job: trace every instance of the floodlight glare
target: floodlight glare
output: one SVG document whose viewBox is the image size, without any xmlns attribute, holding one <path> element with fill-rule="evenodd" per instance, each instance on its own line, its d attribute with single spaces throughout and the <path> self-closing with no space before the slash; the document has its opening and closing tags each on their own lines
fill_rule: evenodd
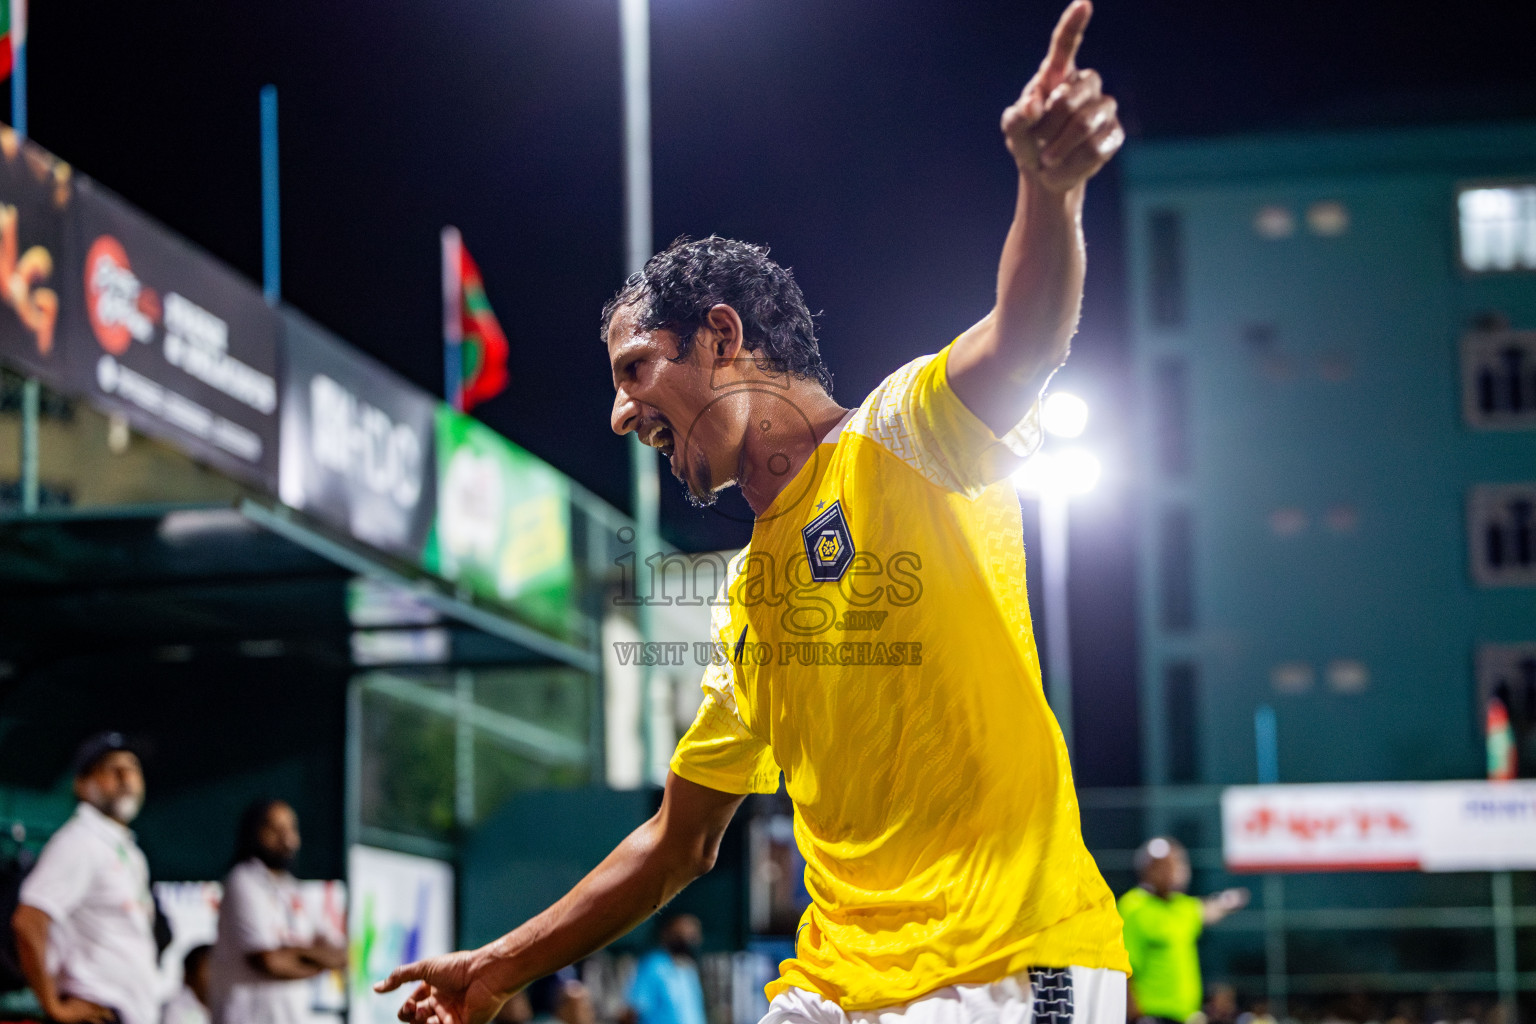
<svg viewBox="0 0 1536 1024">
<path fill-rule="evenodd" d="M 1073 448 L 1051 454 L 1037 452 L 1012 474 L 1012 482 L 1020 492 L 1037 497 L 1063 497 L 1086 494 L 1095 487 L 1102 473 L 1101 461 L 1089 451 Z"/>
<path fill-rule="evenodd" d="M 1024 493 L 1036 496 L 1040 496 L 1054 490 L 1055 482 L 1055 469 L 1053 457 L 1043 452 L 1037 452 L 1012 474 L 1012 480 L 1018 490 Z"/>
<path fill-rule="evenodd" d="M 1086 494 L 1095 487 L 1101 475 L 1102 469 L 1099 459 L 1090 452 L 1080 449 L 1070 449 L 1057 454 L 1054 459 L 1054 485 L 1063 493 L 1077 495 Z"/>
<path fill-rule="evenodd" d="M 1076 395 L 1066 392 L 1054 392 L 1045 399 L 1042 409 L 1042 420 L 1045 430 L 1054 435 L 1066 438 L 1074 438 L 1080 436 L 1085 429 L 1088 416 L 1088 407 L 1086 402 Z"/>
</svg>

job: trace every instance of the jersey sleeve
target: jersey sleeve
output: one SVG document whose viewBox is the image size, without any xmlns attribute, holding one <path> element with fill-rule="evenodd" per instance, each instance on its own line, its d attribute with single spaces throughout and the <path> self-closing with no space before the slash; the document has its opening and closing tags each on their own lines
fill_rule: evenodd
<svg viewBox="0 0 1536 1024">
<path fill-rule="evenodd" d="M 730 637 L 731 625 L 729 589 L 747 553 L 745 549 L 734 561 L 720 590 L 712 617 L 712 631 L 718 656 L 706 669 L 701 684 L 705 696 L 694 721 L 679 742 L 671 761 L 671 770 L 684 779 L 715 790 L 736 794 L 773 793 L 778 789 L 779 769 L 768 743 L 753 732 L 746 723 L 738 703 L 736 638 Z"/>
<path fill-rule="evenodd" d="M 84 899 L 96 872 L 97 867 L 89 837 L 77 828 L 66 825 L 44 846 L 35 865 L 22 882 L 18 896 L 18 903 L 41 911 L 55 922 L 64 921 Z"/>
<path fill-rule="evenodd" d="M 779 769 L 767 744 L 751 732 L 742 721 L 733 699 L 725 692 L 733 686 L 729 667 L 710 666 L 701 684 L 706 694 L 693 723 L 679 742 L 671 762 L 672 771 L 686 780 L 723 792 L 741 794 L 776 792 L 778 786 Z"/>
<path fill-rule="evenodd" d="M 1022 420 L 1000 438 L 959 399 L 948 382 L 947 365 L 952 345 L 939 352 L 906 364 L 884 380 L 856 411 L 847 429 L 875 440 L 935 485 L 973 497 L 1018 468 L 1040 446 L 1039 401 L 1035 402 Z"/>
</svg>

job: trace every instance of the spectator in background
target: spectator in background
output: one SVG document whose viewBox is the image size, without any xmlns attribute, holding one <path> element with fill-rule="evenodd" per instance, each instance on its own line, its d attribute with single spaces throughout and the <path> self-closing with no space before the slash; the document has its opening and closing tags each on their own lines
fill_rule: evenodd
<svg viewBox="0 0 1536 1024">
<path fill-rule="evenodd" d="M 1166 1021 L 1184 1024 L 1201 1010 L 1202 986 L 1196 941 L 1206 925 L 1213 924 L 1248 903 L 1249 894 L 1247 889 L 1228 889 L 1202 899 L 1186 894 L 1192 873 L 1185 848 L 1173 838 L 1159 837 L 1149 840 L 1136 853 L 1135 864 L 1140 884 L 1121 897 L 1117 904 L 1124 923 L 1124 939 L 1132 967 L 1129 1016 L 1144 1021 Z"/>
<path fill-rule="evenodd" d="M 663 920 L 659 935 L 661 947 L 641 957 L 627 1000 L 631 1011 L 626 1016 L 628 1024 L 706 1024 L 703 993 L 696 961 L 702 942 L 702 929 L 698 918 L 689 914 L 675 914 Z"/>
<path fill-rule="evenodd" d="M 138 815 L 144 801 L 145 783 L 140 760 L 122 733 L 104 732 L 86 739 L 74 757 L 74 791 L 79 803 L 72 817 L 51 837 L 22 885 L 12 920 L 21 968 L 45 1015 L 59 1024 L 159 1024 L 158 948 L 154 935 L 155 912 L 146 860 L 127 825 Z"/>
<path fill-rule="evenodd" d="M 526 990 L 529 1024 L 597 1024 L 597 1017 L 590 994 L 573 967 L 568 967 L 534 983 Z"/>
<path fill-rule="evenodd" d="M 203 943 L 187 951 L 183 961 L 183 983 L 180 990 L 165 1004 L 160 1024 L 209 1024 L 209 959 L 213 946 Z"/>
<path fill-rule="evenodd" d="M 305 1024 L 310 1016 L 310 995 L 306 980 L 324 971 L 346 967 L 344 937 L 323 935 L 322 925 L 305 910 L 296 878 L 288 871 L 301 845 L 296 813 L 286 802 L 268 799 L 249 805 L 239 821 L 235 863 L 226 877 L 216 940 L 210 963 L 210 1007 L 213 1024 Z"/>
<path fill-rule="evenodd" d="M 1236 1024 L 1239 1010 L 1236 990 L 1231 985 L 1218 983 L 1211 986 L 1205 1003 L 1204 1012 L 1206 1024 Z"/>
</svg>

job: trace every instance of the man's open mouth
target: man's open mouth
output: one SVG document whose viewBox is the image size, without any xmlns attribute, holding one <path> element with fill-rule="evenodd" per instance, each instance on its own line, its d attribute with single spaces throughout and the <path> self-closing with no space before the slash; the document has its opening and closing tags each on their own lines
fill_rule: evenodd
<svg viewBox="0 0 1536 1024">
<path fill-rule="evenodd" d="M 670 427 L 664 424 L 658 423 L 652 427 L 642 439 L 647 445 L 656 449 L 671 459 L 675 453 L 675 436 Z"/>
</svg>

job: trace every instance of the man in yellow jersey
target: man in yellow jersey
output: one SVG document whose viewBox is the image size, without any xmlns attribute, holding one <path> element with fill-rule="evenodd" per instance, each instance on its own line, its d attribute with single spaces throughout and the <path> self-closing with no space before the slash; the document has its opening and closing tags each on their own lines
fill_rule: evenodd
<svg viewBox="0 0 1536 1024">
<path fill-rule="evenodd" d="M 1001 118 L 1005 143 L 1017 166 L 1018 198 L 999 264 L 995 307 L 945 349 L 899 368 L 853 410 L 836 404 L 799 286 L 758 247 L 717 238 L 675 243 L 635 274 L 603 312 L 616 396 L 612 426 L 661 450 L 694 500 L 705 505 L 727 486 L 738 485 L 756 515 L 751 543 L 732 563 L 713 615 L 717 657 L 705 673 L 703 706 L 674 755 L 661 809 L 556 905 L 486 947 L 401 967 L 379 989 L 418 981 L 399 1013 L 409 1024 L 484 1024 L 514 991 L 626 933 L 713 865 L 721 835 L 745 794 L 788 789 L 811 902 L 780 978 L 769 986 L 769 1024 L 840 1024 L 875 1010 L 925 1024 L 999 1020 L 1013 1024 L 1124 1024 L 1127 960 L 1113 897 L 1084 846 L 1065 744 L 1044 697 L 1027 604 L 1019 504 L 1007 476 L 1039 442 L 1035 408 L 1047 380 L 1064 359 L 1078 319 L 1085 262 L 1079 221 L 1086 184 L 1124 141 L 1113 102 L 1075 56 L 1092 9 L 1078 0 L 1063 13 L 1040 69 Z"/>
</svg>

